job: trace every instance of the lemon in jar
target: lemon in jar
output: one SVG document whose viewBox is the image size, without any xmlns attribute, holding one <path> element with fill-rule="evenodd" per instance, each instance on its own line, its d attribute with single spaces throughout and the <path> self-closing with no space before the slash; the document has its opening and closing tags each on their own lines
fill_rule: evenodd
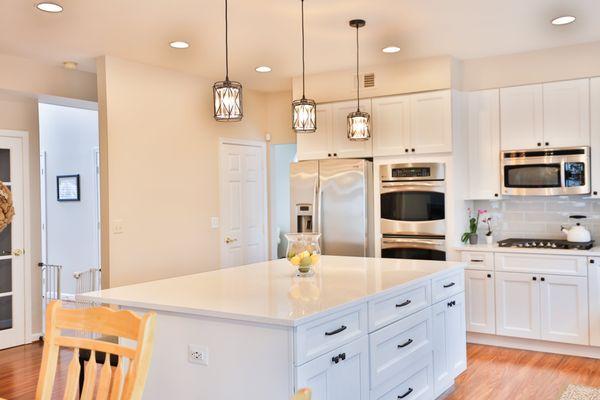
<svg viewBox="0 0 600 400">
<path fill-rule="evenodd" d="M 299 265 L 301 261 L 300 257 L 296 255 L 296 256 L 291 257 L 290 262 L 293 264 L 291 265 L 297 266 Z"/>
</svg>

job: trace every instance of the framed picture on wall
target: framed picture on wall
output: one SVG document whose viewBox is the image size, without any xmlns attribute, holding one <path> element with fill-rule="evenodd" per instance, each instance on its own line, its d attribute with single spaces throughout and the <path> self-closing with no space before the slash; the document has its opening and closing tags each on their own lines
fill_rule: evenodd
<svg viewBox="0 0 600 400">
<path fill-rule="evenodd" d="M 78 174 L 76 175 L 67 175 L 57 176 L 57 201 L 80 201 L 80 175 Z"/>
</svg>

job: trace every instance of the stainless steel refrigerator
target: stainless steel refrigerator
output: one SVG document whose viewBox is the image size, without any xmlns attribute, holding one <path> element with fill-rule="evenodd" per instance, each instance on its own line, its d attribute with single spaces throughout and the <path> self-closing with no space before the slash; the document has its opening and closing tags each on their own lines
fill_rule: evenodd
<svg viewBox="0 0 600 400">
<path fill-rule="evenodd" d="M 291 232 L 308 232 L 321 233 L 321 254 L 330 255 L 357 256 L 374 256 L 373 219 L 373 167 L 371 162 L 363 159 L 336 159 L 334 160 L 303 161 L 290 164 L 291 208 Z"/>
</svg>

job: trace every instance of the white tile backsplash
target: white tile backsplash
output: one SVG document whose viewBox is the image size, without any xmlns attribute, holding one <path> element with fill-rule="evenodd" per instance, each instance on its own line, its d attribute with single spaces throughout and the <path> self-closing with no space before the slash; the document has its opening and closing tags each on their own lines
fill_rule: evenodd
<svg viewBox="0 0 600 400">
<path fill-rule="evenodd" d="M 538 197 L 506 198 L 501 200 L 483 201 L 474 201 L 474 209 L 485 209 L 492 218 L 492 225 L 494 240 L 509 238 L 550 238 L 561 239 L 566 237 L 560 230 L 561 225 L 569 226 L 573 224 L 575 220 L 569 219 L 569 215 L 585 215 L 587 219 L 579 221 L 591 231 L 593 240 L 600 241 L 600 201 L 591 199 L 583 199 L 579 197 Z M 483 236 L 487 231 L 486 225 L 482 223 L 479 227 L 480 241 L 483 241 Z"/>
</svg>

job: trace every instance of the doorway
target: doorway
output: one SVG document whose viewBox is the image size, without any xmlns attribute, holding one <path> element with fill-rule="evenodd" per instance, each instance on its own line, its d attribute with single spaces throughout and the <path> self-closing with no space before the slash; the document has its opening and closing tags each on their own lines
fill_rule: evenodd
<svg viewBox="0 0 600 400">
<path fill-rule="evenodd" d="M 230 267 L 263 261 L 267 260 L 268 249 L 267 230 L 266 161 L 266 146 L 265 142 L 225 139 L 220 139 L 220 173 L 221 267 Z"/>
<path fill-rule="evenodd" d="M 97 289 L 81 286 L 81 282 L 99 282 L 100 278 L 99 167 L 99 140 L 98 113 L 94 104 L 85 108 L 44 103 L 39 103 L 40 149 L 41 214 L 42 224 L 42 262 L 47 265 L 60 265 L 60 297 L 64 300 L 73 300 L 76 293 Z M 46 281 L 43 295 L 49 297 L 46 290 L 57 283 Z M 98 271 L 89 277 L 88 271 Z M 56 275 L 50 275 L 54 280 Z"/>
<path fill-rule="evenodd" d="M 297 161 L 296 154 L 296 144 L 276 144 L 270 146 L 270 203 L 271 207 L 270 212 L 271 218 L 270 222 L 271 228 L 271 259 L 284 258 L 286 253 L 287 245 L 287 241 L 284 235 L 290 232 L 290 217 L 291 213 L 290 206 L 290 163 Z"/>
<path fill-rule="evenodd" d="M 0 131 L 0 180 L 11 191 L 15 213 L 11 222 L 0 234 L 0 349 L 21 345 L 25 343 L 26 322 L 30 318 L 29 307 L 29 282 L 30 276 L 28 258 L 25 254 L 26 243 L 25 222 L 25 216 L 27 212 L 25 186 L 28 181 L 26 168 L 28 164 L 27 155 L 27 132 Z"/>
</svg>

